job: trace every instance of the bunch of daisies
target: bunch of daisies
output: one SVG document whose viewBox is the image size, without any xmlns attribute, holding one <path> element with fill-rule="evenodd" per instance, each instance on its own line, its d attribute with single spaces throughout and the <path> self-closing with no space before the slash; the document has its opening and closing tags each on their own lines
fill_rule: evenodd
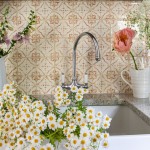
<svg viewBox="0 0 150 150">
<path fill-rule="evenodd" d="M 45 138 L 41 136 L 41 131 L 43 131 L 46 129 L 49 122 L 48 118 L 45 115 L 46 107 L 44 103 L 41 100 L 35 101 L 33 99 L 26 95 L 22 95 L 21 93 L 17 91 L 17 86 L 13 83 L 9 84 L 5 84 L 3 89 L 0 93 L 0 150 L 8 149 L 13 150 L 33 150 L 40 149 L 43 147 L 41 144 L 44 139 Z M 49 143 L 49 144 L 44 145 L 44 148 L 54 150 L 54 149 L 53 145 Z"/>
<path fill-rule="evenodd" d="M 67 141 L 64 145 L 66 149 L 71 150 L 91 150 L 96 149 L 100 146 L 100 141 L 104 147 L 108 147 L 108 141 L 109 133 L 106 132 L 110 125 L 111 119 L 108 115 L 103 115 L 102 112 L 95 112 L 94 108 L 90 107 L 87 107 L 83 106 L 83 95 L 89 92 L 88 91 L 87 89 L 79 88 L 79 89 L 75 86 L 71 86 L 71 91 L 67 92 L 63 90 L 59 85 L 56 89 L 55 94 L 55 98 L 54 105 L 58 108 L 63 105 L 63 106 L 67 106 L 65 112 L 62 113 L 61 118 L 63 118 L 65 125 L 63 128 L 63 133 L 65 136 Z M 73 105 L 69 107 L 70 103 L 74 104 Z"/>
<path fill-rule="evenodd" d="M 93 150 L 98 148 L 101 142 L 103 146 L 107 147 L 108 145 L 107 140 L 110 134 L 105 131 L 109 128 L 111 120 L 108 115 L 103 115 L 102 112 L 97 112 L 91 107 L 87 107 L 83 106 L 83 95 L 88 92 L 88 90 L 72 86 L 70 91 L 63 90 L 59 85 L 55 90 L 54 101 L 50 101 L 45 104 L 42 100 L 38 100 L 31 97 L 23 94 L 17 90 L 17 86 L 13 83 L 9 84 L 6 84 L 3 89 L 0 93 L 0 150 L 8 149 L 15 150 L 57 150 L 60 142 L 64 142 L 64 147 L 69 150 Z"/>
</svg>

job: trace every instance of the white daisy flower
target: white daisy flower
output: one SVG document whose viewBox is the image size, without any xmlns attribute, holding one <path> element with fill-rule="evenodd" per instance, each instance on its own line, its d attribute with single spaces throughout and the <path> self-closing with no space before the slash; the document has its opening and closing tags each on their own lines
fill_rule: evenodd
<svg viewBox="0 0 150 150">
<path fill-rule="evenodd" d="M 109 146 L 108 141 L 103 141 L 102 146 L 106 148 Z"/>
<path fill-rule="evenodd" d="M 63 93 L 61 92 L 57 92 L 57 94 L 56 92 L 54 96 L 56 100 L 59 98 L 63 98 Z"/>
<path fill-rule="evenodd" d="M 30 97 L 26 95 L 23 95 L 22 97 L 22 101 L 26 103 L 27 102 L 30 100 Z"/>
<path fill-rule="evenodd" d="M 63 90 L 61 86 L 57 86 L 55 89 L 55 92 L 62 92 Z"/>
<path fill-rule="evenodd" d="M 49 143 L 45 145 L 46 149 L 47 150 L 54 150 L 54 146 L 50 143 Z"/>
<path fill-rule="evenodd" d="M 58 128 L 62 128 L 66 126 L 66 122 L 59 118 L 57 121 L 58 125 Z"/>
<path fill-rule="evenodd" d="M 85 129 L 81 130 L 80 135 L 81 138 L 89 138 L 90 134 L 89 135 L 89 130 L 83 130 Z"/>
<path fill-rule="evenodd" d="M 65 90 L 63 93 L 63 98 L 66 99 L 68 98 L 68 94 Z"/>
<path fill-rule="evenodd" d="M 57 124 L 54 120 L 53 122 L 49 122 L 48 125 L 49 128 L 53 130 L 56 130 L 57 126 Z"/>
<path fill-rule="evenodd" d="M 86 115 L 86 120 L 89 122 L 93 122 L 95 118 L 95 116 L 91 113 Z"/>
<path fill-rule="evenodd" d="M 74 114 L 76 112 L 77 108 L 75 107 L 71 107 L 71 112 Z"/>
<path fill-rule="evenodd" d="M 17 145 L 17 147 L 14 145 L 16 145 L 14 140 L 10 140 L 7 142 L 7 146 L 11 149 L 14 149 L 15 147 L 15 150 L 20 150 L 20 147 L 21 149 L 24 145 L 23 146 Z M 18 149 L 18 147 L 19 147 L 19 148 Z"/>
<path fill-rule="evenodd" d="M 68 150 L 72 149 L 70 148 L 70 144 L 69 143 L 65 143 L 64 146 L 67 150 Z"/>
<path fill-rule="evenodd" d="M 102 133 L 102 138 L 104 139 L 108 139 L 109 137 L 109 133 L 105 132 L 106 133 Z"/>
<path fill-rule="evenodd" d="M 13 139 L 11 140 L 15 139 L 15 133 L 12 129 L 10 132 L 9 130 L 8 136 L 11 138 L 9 139 Z"/>
<path fill-rule="evenodd" d="M 50 122 L 55 122 L 56 120 L 56 116 L 54 114 L 50 113 L 47 117 L 47 121 Z"/>
<path fill-rule="evenodd" d="M 11 112 L 7 112 L 5 115 L 5 120 L 8 121 L 12 119 L 12 115 Z"/>
<path fill-rule="evenodd" d="M 84 87 L 83 92 L 84 90 L 84 94 L 87 94 L 89 92 L 87 88 L 86 90 Z"/>
<path fill-rule="evenodd" d="M 70 124 L 69 127 L 69 131 L 72 132 L 76 130 L 76 125 L 74 124 Z"/>
<path fill-rule="evenodd" d="M 31 142 L 33 138 L 33 134 L 29 133 L 27 133 L 26 136 L 26 140 L 29 142 Z"/>
<path fill-rule="evenodd" d="M 78 90 L 77 86 L 72 86 L 71 88 L 71 92 L 76 93 Z"/>
<path fill-rule="evenodd" d="M 5 84 L 3 88 L 5 90 L 11 90 L 12 89 L 12 85 L 9 84 Z"/>
<path fill-rule="evenodd" d="M 84 138 L 81 138 L 79 142 L 81 146 L 86 146 L 90 144 L 90 141 Z"/>
<path fill-rule="evenodd" d="M 3 140 L 0 140 L 0 149 L 3 150 L 6 144 L 5 143 Z"/>
<path fill-rule="evenodd" d="M 75 96 L 77 101 L 82 101 L 83 97 L 84 96 L 80 94 L 76 94 L 76 96 Z"/>
<path fill-rule="evenodd" d="M 47 118 L 43 116 L 40 120 L 40 124 L 44 126 L 48 125 L 47 124 Z"/>
<path fill-rule="evenodd" d="M 98 117 L 103 117 L 103 113 L 100 111 L 95 115 Z"/>
<path fill-rule="evenodd" d="M 87 107 L 86 112 L 87 116 L 89 114 L 95 114 L 95 109 L 92 107 Z"/>
<path fill-rule="evenodd" d="M 69 132 L 66 137 L 67 137 L 68 140 L 70 140 L 75 136 Z"/>
<path fill-rule="evenodd" d="M 79 145 L 79 139 L 76 137 L 72 137 L 70 141 L 72 147 L 77 148 Z"/>
<path fill-rule="evenodd" d="M 41 113 L 44 113 L 46 109 L 46 106 L 43 104 L 39 104 L 41 105 L 37 106 L 37 110 Z"/>
<path fill-rule="evenodd" d="M 25 139 L 21 137 L 17 139 L 17 146 L 21 148 L 25 145 Z"/>
<path fill-rule="evenodd" d="M 79 88 L 77 92 L 77 94 L 83 95 L 84 93 L 84 89 L 83 88 Z"/>
<path fill-rule="evenodd" d="M 100 117 L 99 119 L 98 117 L 94 119 L 94 125 L 99 126 L 100 126 L 101 122 Z"/>
<path fill-rule="evenodd" d="M 112 122 L 111 121 L 112 119 L 107 115 L 104 116 L 104 121 Z"/>
<path fill-rule="evenodd" d="M 108 121 L 104 121 L 102 125 L 103 130 L 104 129 L 108 129 L 110 127 L 110 123 Z"/>
<path fill-rule="evenodd" d="M 95 136 L 97 139 L 101 139 L 102 136 L 100 132 L 96 132 Z"/>
<path fill-rule="evenodd" d="M 38 136 L 34 136 L 31 141 L 32 144 L 38 146 L 41 144 L 41 138 Z"/>
</svg>

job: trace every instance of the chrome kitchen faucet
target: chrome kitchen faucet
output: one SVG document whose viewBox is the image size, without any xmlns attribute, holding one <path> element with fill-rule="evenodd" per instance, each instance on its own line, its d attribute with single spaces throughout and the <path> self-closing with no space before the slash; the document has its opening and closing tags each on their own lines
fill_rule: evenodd
<svg viewBox="0 0 150 150">
<path fill-rule="evenodd" d="M 73 74 L 72 83 L 68 85 L 65 85 L 63 81 L 62 86 L 62 88 L 70 89 L 72 86 L 77 86 L 78 88 L 82 87 L 83 88 L 88 88 L 88 83 L 83 84 L 79 84 L 77 81 L 76 72 L 76 51 L 79 40 L 84 36 L 87 35 L 93 40 L 95 48 L 96 53 L 95 54 L 95 59 L 96 61 L 100 61 L 100 52 L 97 40 L 96 39 L 91 33 L 87 32 L 84 32 L 80 34 L 77 38 L 74 45 L 73 50 Z M 64 78 L 64 74 L 62 74 L 62 78 Z"/>
</svg>

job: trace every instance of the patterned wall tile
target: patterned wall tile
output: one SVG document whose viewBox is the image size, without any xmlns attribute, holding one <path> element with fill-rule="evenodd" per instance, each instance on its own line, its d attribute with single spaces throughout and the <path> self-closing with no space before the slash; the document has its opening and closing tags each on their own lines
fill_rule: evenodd
<svg viewBox="0 0 150 150">
<path fill-rule="evenodd" d="M 21 44 L 17 44 L 11 54 L 6 58 L 7 74 L 8 81 L 15 80 L 19 85 L 20 89 L 30 94 L 53 94 L 55 85 L 61 84 L 61 74 L 65 72 L 65 77 L 66 83 L 70 83 L 72 76 L 72 55 L 74 43 L 78 35 L 86 31 L 91 32 L 96 38 L 99 44 L 101 55 L 101 61 L 95 64 L 95 51 L 91 39 L 86 36 L 81 39 L 77 48 L 77 75 L 79 82 L 84 83 L 84 75 L 87 70 L 89 78 L 89 87 L 90 93 L 130 93 L 131 89 L 121 80 L 120 73 L 123 69 L 128 69 L 128 60 L 118 56 L 118 55 L 111 51 L 112 47 L 112 33 L 120 28 L 118 25 L 118 21 L 122 21 L 126 15 L 131 10 L 135 10 L 139 4 L 134 1 L 125 1 L 83 0 L 82 1 L 76 0 L 26 0 L 10 0 L 8 1 L 0 1 L 0 10 L 4 9 L 4 7 L 9 6 L 11 11 L 9 19 L 14 28 L 14 33 L 19 30 L 20 30 L 26 25 L 27 17 L 31 9 L 35 11 L 37 15 L 37 23 L 35 27 L 36 30 L 31 35 L 30 43 L 26 45 Z"/>
</svg>

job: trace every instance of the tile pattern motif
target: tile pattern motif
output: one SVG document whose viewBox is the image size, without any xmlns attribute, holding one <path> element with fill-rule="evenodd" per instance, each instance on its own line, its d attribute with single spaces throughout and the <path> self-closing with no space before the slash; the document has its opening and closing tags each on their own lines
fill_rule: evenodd
<svg viewBox="0 0 150 150">
<path fill-rule="evenodd" d="M 78 46 L 77 55 L 77 74 L 79 82 L 84 82 L 84 73 L 88 70 L 90 93 L 131 93 L 131 89 L 121 80 L 120 73 L 123 69 L 126 69 L 128 65 L 128 61 L 122 57 L 120 58 L 113 52 L 111 51 L 112 33 L 119 29 L 118 22 L 123 20 L 128 12 L 137 8 L 139 2 L 133 1 L 128 1 L 82 0 L 11 0 L 5 1 L 0 0 L 0 10 L 7 6 L 10 6 L 11 13 L 10 14 L 9 19 L 14 27 L 14 32 L 21 30 L 26 24 L 27 17 L 31 9 L 35 11 L 37 15 L 37 23 L 34 31 L 31 36 L 30 44 L 20 44 L 16 45 L 12 53 L 6 58 L 7 76 L 9 82 L 13 80 L 17 82 L 21 90 L 22 90 L 29 94 L 53 94 L 54 88 L 57 85 L 61 83 L 61 72 L 65 73 L 66 78 L 65 79 L 68 84 L 71 80 L 72 74 L 72 51 L 75 40 L 79 34 L 86 31 L 90 32 L 97 38 L 101 53 L 101 61 L 95 64 L 95 54 L 93 44 L 89 38 L 87 37 L 82 38 Z"/>
</svg>

